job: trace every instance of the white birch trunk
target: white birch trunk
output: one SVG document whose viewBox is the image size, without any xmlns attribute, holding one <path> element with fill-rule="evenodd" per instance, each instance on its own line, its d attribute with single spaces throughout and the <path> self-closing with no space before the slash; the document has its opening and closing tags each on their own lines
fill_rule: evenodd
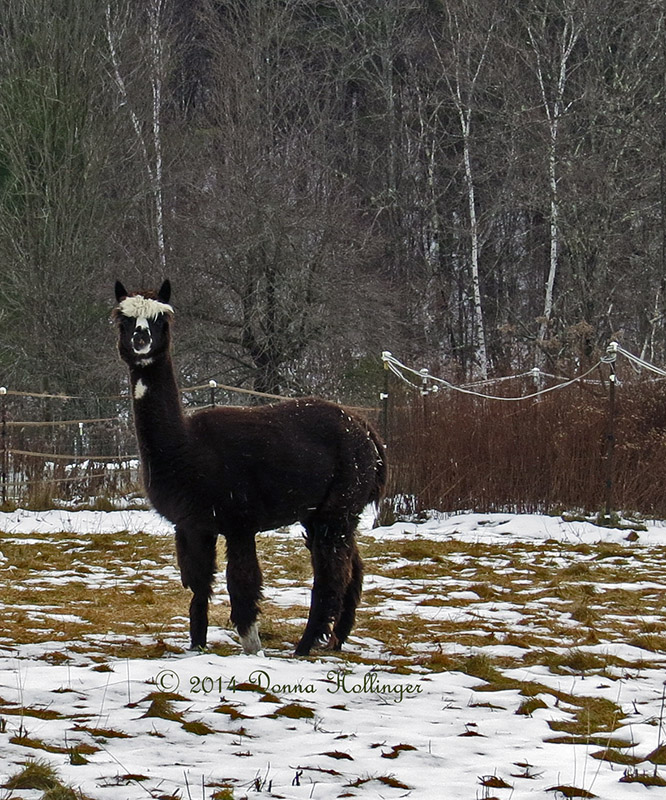
<svg viewBox="0 0 666 800">
<path fill-rule="evenodd" d="M 564 102 L 567 80 L 569 59 L 580 33 L 576 28 L 572 19 L 568 18 L 565 23 L 560 42 L 557 76 L 553 99 L 549 100 L 545 71 L 536 37 L 532 28 L 527 28 L 536 63 L 535 70 L 548 127 L 549 136 L 548 157 L 548 174 L 550 201 L 549 250 L 549 265 L 544 294 L 543 314 L 538 334 L 538 343 L 542 344 L 547 337 L 553 311 L 554 299 L 554 288 L 559 268 L 560 238 L 559 216 L 560 212 L 560 200 L 558 190 L 558 140 L 560 120 L 563 113 L 566 109 Z M 537 350 L 536 363 L 543 363 L 544 355 L 543 350 Z"/>
<path fill-rule="evenodd" d="M 149 13 L 150 19 L 150 46 L 152 65 L 151 83 L 153 100 L 152 107 L 152 126 L 154 155 L 155 163 L 153 173 L 153 194 L 155 213 L 155 223 L 158 255 L 162 276 L 166 275 L 166 252 L 164 226 L 163 171 L 161 117 L 162 99 L 162 91 L 164 72 L 164 58 L 163 47 L 160 31 L 163 8 L 163 0 L 153 0 Z"/>
<path fill-rule="evenodd" d="M 459 118 L 463 148 L 464 175 L 467 201 L 470 241 L 469 260 L 470 278 L 472 293 L 472 330 L 476 361 L 480 376 L 484 379 L 488 378 L 489 368 L 480 279 L 480 264 L 481 244 L 476 203 L 475 182 L 471 154 L 471 122 L 477 82 L 485 63 L 487 50 L 495 24 L 494 17 L 489 23 L 477 57 L 472 59 L 468 43 L 464 41 L 455 11 L 449 11 L 447 16 L 448 20 L 448 29 L 453 52 L 453 77 L 449 66 L 444 60 L 434 39 L 433 44 L 441 64 L 444 78 L 454 103 Z"/>
<path fill-rule="evenodd" d="M 460 119 L 463 138 L 463 153 L 465 172 L 465 179 L 470 230 L 470 265 L 473 305 L 473 322 L 475 349 L 475 359 L 479 366 L 480 375 L 485 380 L 488 376 L 489 369 L 481 295 L 479 261 L 480 255 L 479 230 L 477 216 L 474 180 L 471 161 L 470 142 L 470 126 L 471 110 L 463 111 L 459 109 Z"/>
<path fill-rule="evenodd" d="M 164 71 L 164 55 L 160 31 L 163 8 L 163 0 L 153 0 L 149 10 L 149 40 L 151 71 L 152 106 L 151 113 L 152 147 L 152 159 L 143 133 L 140 119 L 130 102 L 126 85 L 121 72 L 114 29 L 111 19 L 110 5 L 106 9 L 106 35 L 115 81 L 122 99 L 122 104 L 127 108 L 135 135 L 140 147 L 153 200 L 153 209 L 157 255 L 162 275 L 166 274 L 166 252 L 164 224 L 162 138 L 161 123 L 162 91 Z"/>
</svg>

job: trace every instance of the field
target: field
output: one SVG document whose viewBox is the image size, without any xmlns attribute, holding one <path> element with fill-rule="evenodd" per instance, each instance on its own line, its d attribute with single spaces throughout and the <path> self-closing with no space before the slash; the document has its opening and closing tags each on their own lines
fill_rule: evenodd
<svg viewBox="0 0 666 800">
<path fill-rule="evenodd" d="M 618 800 L 645 795 L 646 786 L 666 785 L 664 564 L 666 560 L 666 526 L 631 523 L 621 529 L 600 528 L 589 522 L 535 515 L 432 515 L 422 522 L 373 529 L 368 518 L 359 537 L 366 568 L 364 599 L 350 643 L 343 653 L 298 660 L 290 655 L 308 614 L 310 570 L 298 527 L 259 536 L 266 597 L 261 623 L 264 656 L 243 656 L 229 627 L 221 545 L 209 652 L 187 652 L 187 593 L 179 584 L 170 526 L 150 512 L 15 512 L 0 515 L 0 780 L 3 798 L 180 798 L 196 800 L 253 797 L 316 798 L 359 797 L 469 798 L 596 797 Z"/>
</svg>

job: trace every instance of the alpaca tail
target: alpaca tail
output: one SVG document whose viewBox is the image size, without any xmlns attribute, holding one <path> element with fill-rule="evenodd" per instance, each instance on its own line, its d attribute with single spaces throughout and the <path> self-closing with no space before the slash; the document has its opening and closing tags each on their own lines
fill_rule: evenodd
<svg viewBox="0 0 666 800">
<path fill-rule="evenodd" d="M 376 453 L 375 482 L 369 499 L 369 503 L 378 504 L 383 494 L 386 487 L 388 476 L 388 466 L 386 456 L 386 448 L 379 436 L 372 426 L 368 424 L 368 436 L 373 445 Z"/>
</svg>

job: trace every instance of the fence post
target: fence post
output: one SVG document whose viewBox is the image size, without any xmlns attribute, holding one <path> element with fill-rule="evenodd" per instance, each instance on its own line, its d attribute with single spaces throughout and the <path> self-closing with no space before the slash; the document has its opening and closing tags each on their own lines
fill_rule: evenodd
<svg viewBox="0 0 666 800">
<path fill-rule="evenodd" d="M 429 392 L 429 387 L 428 383 L 429 375 L 427 368 L 423 368 L 420 370 L 421 380 L 421 388 L 420 392 L 422 397 L 422 407 L 424 431 L 427 425 L 428 417 L 428 402 L 427 400 Z"/>
<path fill-rule="evenodd" d="M 390 394 L 389 389 L 390 371 L 388 365 L 387 359 L 391 357 L 390 351 L 382 351 L 382 358 L 384 369 L 384 382 L 383 391 L 380 392 L 379 397 L 382 402 L 381 423 L 382 437 L 385 447 L 388 443 L 389 421 L 389 408 Z"/>
<path fill-rule="evenodd" d="M 215 391 L 217 387 L 217 383 L 214 379 L 209 380 L 210 394 L 210 405 L 214 408 L 216 404 L 216 400 Z"/>
<path fill-rule="evenodd" d="M 617 342 L 611 342 L 607 349 L 607 356 L 604 360 L 608 363 L 610 372 L 609 379 L 609 395 L 606 446 L 605 513 L 606 522 L 610 521 L 613 505 L 613 484 L 614 462 L 615 428 L 616 396 L 616 385 L 617 379 L 615 365 L 617 357 Z"/>
<path fill-rule="evenodd" d="M 3 507 L 7 502 L 8 463 L 7 419 L 6 399 L 7 395 L 7 390 L 4 386 L 0 387 L 1 407 L 1 428 L 0 433 L 2 453 L 1 494 Z"/>
</svg>

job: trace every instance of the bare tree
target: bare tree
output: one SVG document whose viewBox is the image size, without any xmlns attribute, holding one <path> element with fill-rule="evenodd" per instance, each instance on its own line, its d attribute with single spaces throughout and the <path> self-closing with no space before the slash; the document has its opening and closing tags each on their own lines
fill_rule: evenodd
<svg viewBox="0 0 666 800">
<path fill-rule="evenodd" d="M 121 100 L 120 105 L 129 116 L 137 144 L 140 149 L 152 199 L 152 214 L 157 262 L 162 274 L 166 274 L 167 256 L 164 215 L 163 136 L 163 96 L 167 73 L 168 44 L 166 0 L 149 0 L 146 7 L 146 19 L 144 33 L 138 37 L 140 60 L 149 65 L 148 74 L 144 77 L 150 88 L 149 108 L 144 108 L 131 96 L 123 71 L 122 54 L 123 42 L 137 23 L 137 16 L 132 6 L 128 5 L 113 7 L 110 2 L 106 5 L 105 28 L 109 56 L 116 85 Z"/>
<path fill-rule="evenodd" d="M 328 77 L 322 75 L 321 55 L 305 36 L 308 23 L 295 13 L 299 5 L 262 2 L 248 6 L 240 2 L 229 4 L 222 16 L 212 4 L 205 17 L 210 79 L 198 120 L 206 135 L 199 137 L 188 163 L 198 165 L 199 175 L 182 193 L 177 216 L 192 226 L 175 246 L 185 281 L 189 271 L 182 248 L 196 261 L 201 281 L 190 296 L 209 351 L 208 363 L 217 362 L 216 373 L 241 382 L 250 381 L 255 390 L 272 393 L 311 390 L 326 383 L 327 375 L 314 375 L 313 364 L 327 352 L 328 359 L 339 360 L 341 352 L 366 346 L 360 334 L 370 330 L 361 307 L 367 300 L 364 270 L 372 250 L 371 239 L 344 179 L 335 167 L 335 98 L 328 93 Z M 313 90 L 322 76 L 327 83 Z"/>
<path fill-rule="evenodd" d="M 479 83 L 487 61 L 489 45 L 497 22 L 493 13 L 487 20 L 475 13 L 474 4 L 464 4 L 453 6 L 447 5 L 444 16 L 444 30 L 439 41 L 432 33 L 431 38 L 441 68 L 443 81 L 454 107 L 458 122 L 461 141 L 463 170 L 469 230 L 469 266 L 472 300 L 473 339 L 475 348 L 475 359 L 481 378 L 488 378 L 489 362 L 486 340 L 480 273 L 481 240 L 477 208 L 476 177 L 474 171 L 472 153 L 473 146 L 472 123 L 478 104 Z"/>
<path fill-rule="evenodd" d="M 545 341 L 553 310 L 553 298 L 555 282 L 558 270 L 561 245 L 559 179 L 558 173 L 559 163 L 558 149 L 562 118 L 570 109 L 574 100 L 567 99 L 567 95 L 571 56 L 581 34 L 582 22 L 575 18 L 572 12 L 564 7 L 560 17 L 559 8 L 538 15 L 535 20 L 530 19 L 526 25 L 531 49 L 530 64 L 537 82 L 540 99 L 548 130 L 547 165 L 550 213 L 549 228 L 549 255 L 548 270 L 544 294 L 543 311 L 538 337 L 540 344 Z"/>
<path fill-rule="evenodd" d="M 28 388 L 89 392 L 95 379 L 104 383 L 104 371 L 94 372 L 104 358 L 98 346 L 91 346 L 106 309 L 97 302 L 97 276 L 101 275 L 104 249 L 102 220 L 107 212 L 103 187 L 105 170 L 115 151 L 113 124 L 106 102 L 106 83 L 99 55 L 100 14 L 82 0 L 57 11 L 38 0 L 27 0 L 5 6 L 0 34 L 0 260 L 3 278 L 0 282 L 0 363 L 5 381 Z"/>
</svg>

